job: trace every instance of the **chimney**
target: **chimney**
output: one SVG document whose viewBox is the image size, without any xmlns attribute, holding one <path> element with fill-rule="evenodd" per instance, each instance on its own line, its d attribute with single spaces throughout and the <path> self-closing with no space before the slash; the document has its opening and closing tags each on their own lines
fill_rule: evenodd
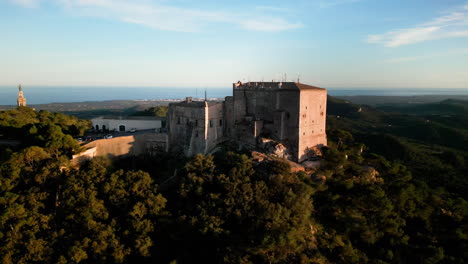
<svg viewBox="0 0 468 264">
<path fill-rule="evenodd" d="M 186 103 L 191 103 L 192 101 L 192 97 L 186 97 Z"/>
</svg>

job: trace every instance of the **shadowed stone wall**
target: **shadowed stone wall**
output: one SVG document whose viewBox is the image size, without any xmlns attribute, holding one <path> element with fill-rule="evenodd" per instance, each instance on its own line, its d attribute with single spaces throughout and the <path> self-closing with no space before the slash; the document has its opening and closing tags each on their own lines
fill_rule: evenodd
<svg viewBox="0 0 468 264">
<path fill-rule="evenodd" d="M 216 146 L 224 137 L 224 129 L 226 125 L 226 121 L 224 117 L 224 102 L 207 102 L 193 101 L 188 97 L 186 101 L 170 104 L 167 117 L 169 133 L 169 143 L 172 150 L 178 151 L 183 151 L 185 155 L 190 156 L 199 153 L 206 154 Z"/>
<path fill-rule="evenodd" d="M 93 141 L 85 145 L 86 149 L 95 148 L 94 156 L 106 156 L 112 158 L 123 157 L 127 156 L 138 155 L 146 153 L 153 153 L 157 149 L 160 151 L 167 151 L 167 134 L 163 133 L 147 133 L 145 134 L 134 135 L 128 136 L 118 137 L 110 139 L 102 139 Z"/>
</svg>

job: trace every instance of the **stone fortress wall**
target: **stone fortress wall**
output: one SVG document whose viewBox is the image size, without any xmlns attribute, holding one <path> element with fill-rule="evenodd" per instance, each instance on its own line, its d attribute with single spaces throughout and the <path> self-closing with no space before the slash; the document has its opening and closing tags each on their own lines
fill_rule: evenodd
<svg viewBox="0 0 468 264">
<path fill-rule="evenodd" d="M 185 101 L 177 103 L 170 103 L 167 116 L 167 120 L 169 131 L 169 144 L 173 150 L 182 150 L 186 156 L 191 156 L 198 153 L 207 153 L 215 147 L 219 141 L 224 138 L 224 103 L 222 102 L 193 101 L 189 96 Z"/>
<path fill-rule="evenodd" d="M 154 154 L 168 151 L 168 138 L 166 133 L 148 133 L 118 137 L 106 139 L 95 140 L 84 145 L 86 149 L 85 151 L 72 156 L 72 164 L 76 165 L 93 158 L 97 156 L 102 156 L 110 158 L 117 158 L 140 155 L 143 154 Z"/>
<path fill-rule="evenodd" d="M 325 89 L 294 82 L 250 82 L 245 84 L 238 82 L 233 85 L 233 96 L 226 97 L 224 102 L 207 102 L 193 101 L 189 98 L 182 102 L 169 104 L 168 116 L 169 144 L 171 149 L 182 149 L 187 156 L 199 153 L 207 154 L 216 147 L 216 145 L 225 140 L 232 140 L 245 145 L 255 147 L 260 137 L 270 138 L 286 146 L 291 159 L 300 162 L 306 160 L 315 153 L 315 149 L 327 144 L 325 129 L 326 121 L 326 107 L 327 93 Z"/>
<path fill-rule="evenodd" d="M 102 140 L 98 140 L 86 145 L 89 148 L 95 148 L 80 156 L 102 156 L 117 157 L 147 153 L 156 153 L 162 151 L 182 151 L 187 157 L 198 153 L 207 154 L 213 152 L 223 141 L 233 141 L 248 148 L 257 149 L 280 150 L 281 156 L 297 162 L 303 162 L 314 156 L 322 146 L 327 145 L 326 130 L 326 115 L 327 93 L 325 89 L 294 82 L 250 82 L 245 84 L 238 82 L 233 85 L 233 96 L 226 97 L 224 101 L 194 101 L 189 97 L 183 101 L 169 104 L 167 116 L 167 122 L 168 133 L 152 133 Z M 116 120 L 115 124 L 108 123 L 110 119 L 99 119 L 92 122 L 100 126 L 104 124 L 96 121 L 107 122 L 106 127 L 117 129 L 124 120 Z M 161 127 L 160 120 L 153 120 L 147 125 Z M 137 123 L 126 123 L 126 128 L 133 125 L 138 128 Z M 138 120 L 141 127 L 144 120 Z"/>
</svg>

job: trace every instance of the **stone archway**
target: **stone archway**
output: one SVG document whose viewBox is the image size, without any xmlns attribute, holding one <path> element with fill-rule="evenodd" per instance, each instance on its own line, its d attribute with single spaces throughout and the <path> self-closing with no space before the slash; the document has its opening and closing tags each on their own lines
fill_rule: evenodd
<svg viewBox="0 0 468 264">
<path fill-rule="evenodd" d="M 126 130 L 126 129 L 125 125 L 119 125 L 119 132 L 125 132 Z"/>
</svg>

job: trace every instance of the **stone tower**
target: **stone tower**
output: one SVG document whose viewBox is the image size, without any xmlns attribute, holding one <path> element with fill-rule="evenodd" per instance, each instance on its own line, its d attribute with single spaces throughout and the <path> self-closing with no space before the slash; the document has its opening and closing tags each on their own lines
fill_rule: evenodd
<svg viewBox="0 0 468 264">
<path fill-rule="evenodd" d="M 26 106 L 26 100 L 23 94 L 22 87 L 23 86 L 19 85 L 19 90 L 17 102 L 18 107 L 25 106 Z"/>
<path fill-rule="evenodd" d="M 232 114 L 226 118 L 227 136 L 245 144 L 255 146 L 259 137 L 265 137 L 283 144 L 287 148 L 292 160 L 301 162 L 313 157 L 320 148 L 327 145 L 326 126 L 326 116 L 327 94 L 326 89 L 296 82 L 253 82 L 243 83 L 239 82 L 233 84 L 233 96 L 225 98 L 226 112 Z"/>
</svg>

